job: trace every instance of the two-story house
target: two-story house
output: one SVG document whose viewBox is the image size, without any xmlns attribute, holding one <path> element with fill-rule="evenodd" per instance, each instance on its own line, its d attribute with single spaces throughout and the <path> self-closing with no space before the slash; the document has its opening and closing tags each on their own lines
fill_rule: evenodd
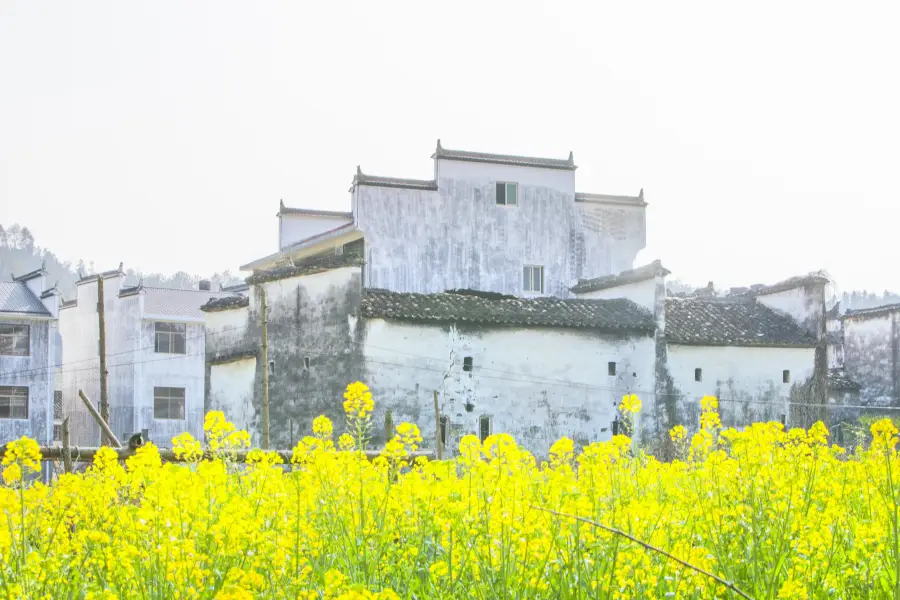
<svg viewBox="0 0 900 600">
<path fill-rule="evenodd" d="M 46 287 L 46 272 L 42 268 L 0 283 L 0 445 L 27 435 L 42 444 L 50 443 L 52 435 L 54 372 L 57 362 L 58 334 L 57 330 L 58 294 L 55 289 Z"/>
<path fill-rule="evenodd" d="M 96 445 L 100 437 L 99 429 L 78 397 L 78 391 L 82 389 L 97 407 L 100 403 L 99 282 L 103 280 L 103 294 L 110 425 L 117 437 L 144 430 L 157 445 L 168 446 L 173 436 L 188 431 L 197 437 L 201 437 L 204 414 L 205 342 L 204 319 L 199 307 L 211 299 L 226 294 L 212 291 L 208 282 L 202 282 L 197 290 L 169 289 L 124 284 L 125 276 L 121 268 L 84 277 L 77 282 L 76 297 L 61 306 L 59 324 L 63 347 L 63 365 L 61 383 L 63 413 L 70 418 L 73 444 Z"/>
</svg>

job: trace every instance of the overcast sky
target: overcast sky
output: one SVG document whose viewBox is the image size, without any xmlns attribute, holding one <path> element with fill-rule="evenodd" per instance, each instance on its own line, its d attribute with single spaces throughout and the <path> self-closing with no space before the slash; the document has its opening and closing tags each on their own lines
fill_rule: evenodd
<svg viewBox="0 0 900 600">
<path fill-rule="evenodd" d="M 0 0 L 0 224 L 28 224 L 39 244 L 70 260 L 95 261 L 98 268 L 131 267 L 147 271 L 187 271 L 205 274 L 238 266 L 277 249 L 277 210 L 280 197 L 287 205 L 347 210 L 354 167 L 379 175 L 429 178 L 436 138 L 449 148 L 564 158 L 574 150 L 578 191 L 635 194 L 643 186 L 648 203 L 648 245 L 637 262 L 660 258 L 676 278 L 695 284 L 750 285 L 822 268 L 832 275 L 841 289 L 900 290 L 900 101 L 898 5 L 894 3 L 780 2 L 644 2 L 341 1 L 78 1 Z"/>
</svg>

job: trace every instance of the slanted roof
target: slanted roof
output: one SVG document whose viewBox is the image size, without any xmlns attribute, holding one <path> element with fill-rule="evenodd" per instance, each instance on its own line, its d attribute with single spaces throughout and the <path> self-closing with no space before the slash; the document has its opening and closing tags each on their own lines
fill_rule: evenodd
<svg viewBox="0 0 900 600">
<path fill-rule="evenodd" d="M 44 264 L 42 263 L 41 267 L 30 272 L 17 276 L 13 276 L 12 278 L 14 282 L 24 282 L 28 281 L 37 277 L 43 276 L 47 274 Z"/>
<path fill-rule="evenodd" d="M 844 314 L 839 316 L 842 319 L 864 319 L 881 317 L 891 313 L 900 311 L 900 303 L 893 303 L 874 307 L 861 309 L 848 309 Z"/>
<path fill-rule="evenodd" d="M 211 298 L 199 308 L 203 312 L 216 312 L 248 307 L 249 305 L 249 297 L 238 295 L 215 298 Z"/>
<path fill-rule="evenodd" d="M 217 354 L 207 358 L 207 363 L 211 365 L 219 365 L 258 357 L 259 352 L 253 349 L 249 349 L 247 350 L 237 350 L 227 351 L 221 354 Z"/>
<path fill-rule="evenodd" d="M 830 369 L 827 376 L 827 385 L 830 390 L 841 391 L 861 391 L 861 385 L 847 375 L 843 369 Z"/>
<path fill-rule="evenodd" d="M 277 216 L 290 215 L 295 215 L 321 217 L 351 219 L 353 218 L 353 214 L 350 212 L 310 209 L 286 207 L 282 200 L 280 203 L 280 208 Z"/>
<path fill-rule="evenodd" d="M 314 256 L 323 250 L 320 247 L 325 247 L 328 242 L 336 243 L 343 239 L 347 241 L 353 241 L 362 238 L 362 232 L 357 228 L 355 223 L 351 222 L 295 242 L 277 252 L 255 260 L 240 267 L 242 271 L 258 269 L 272 265 L 280 261 L 289 259 L 292 255 L 307 253 Z"/>
<path fill-rule="evenodd" d="M 101 276 L 104 279 L 120 276 L 124 276 L 123 265 L 121 262 L 117 269 L 116 269 L 88 275 L 82 277 L 76 281 L 76 285 L 98 280 Z"/>
<path fill-rule="evenodd" d="M 314 274 L 340 268 L 363 265 L 363 260 L 354 254 L 327 254 L 329 255 L 314 257 L 297 262 L 292 266 L 284 266 L 257 272 L 246 278 L 246 282 L 250 285 L 287 278 Z"/>
<path fill-rule="evenodd" d="M 625 205 L 645 207 L 647 203 L 644 199 L 644 192 L 642 188 L 637 196 L 585 193 L 575 192 L 575 201 L 578 202 L 619 205 Z"/>
<path fill-rule="evenodd" d="M 199 308 L 207 303 L 211 298 L 220 297 L 228 294 L 220 292 L 149 287 L 144 287 L 144 314 L 153 317 L 169 317 L 173 319 L 202 319 L 204 315 Z"/>
<path fill-rule="evenodd" d="M 659 275 L 665 276 L 671 273 L 661 265 L 661 261 L 656 260 L 649 264 L 621 272 L 617 274 L 604 276 L 585 280 L 581 280 L 574 286 L 570 290 L 576 294 L 597 291 L 617 287 L 628 284 L 652 279 Z"/>
<path fill-rule="evenodd" d="M 468 323 L 490 325 L 508 325 L 585 328 L 616 332 L 651 333 L 654 328 L 654 320 L 650 312 L 627 299 L 589 300 L 549 298 L 523 298 L 467 291 L 455 291 L 433 294 L 401 293 L 377 289 L 365 289 L 360 310 L 364 317 L 435 323 Z"/>
<path fill-rule="evenodd" d="M 565 170 L 575 170 L 574 158 L 571 150 L 567 159 L 557 159 L 498 154 L 447 149 L 443 148 L 438 138 L 436 152 L 432 155 L 432 159 L 438 159 L 497 164 Z"/>
<path fill-rule="evenodd" d="M 382 187 L 400 188 L 435 191 L 438 189 L 436 180 L 425 180 L 402 178 L 386 177 L 364 174 L 361 170 L 360 166 L 357 166 L 357 171 L 354 177 L 351 190 L 358 185 L 364 185 Z"/>
<path fill-rule="evenodd" d="M 31 291 L 23 281 L 14 281 L 12 282 L 0 282 L 0 313 L 12 315 L 52 316 L 43 304 Z"/>
<path fill-rule="evenodd" d="M 771 285 L 754 285 L 750 287 L 751 294 L 756 296 L 776 293 L 802 287 L 824 285 L 830 282 L 829 278 L 822 272 L 815 272 L 805 275 L 795 276 Z"/>
<path fill-rule="evenodd" d="M 790 317 L 779 314 L 752 298 L 666 298 L 666 339 L 671 344 L 713 346 L 762 346 L 813 347 L 816 343 L 815 337 L 795 323 Z"/>
</svg>

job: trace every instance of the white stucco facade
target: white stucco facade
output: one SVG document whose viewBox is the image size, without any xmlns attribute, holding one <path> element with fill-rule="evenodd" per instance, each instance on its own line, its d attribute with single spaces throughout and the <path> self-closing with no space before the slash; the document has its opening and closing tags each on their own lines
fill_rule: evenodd
<svg viewBox="0 0 900 600">
<path fill-rule="evenodd" d="M 279 251 L 297 242 L 320 234 L 351 222 L 351 218 L 318 215 L 283 214 L 279 218 Z"/>
<path fill-rule="evenodd" d="M 252 430 L 253 419 L 255 412 L 254 400 L 255 396 L 255 382 L 257 366 L 257 357 L 251 357 L 215 364 L 211 364 L 210 369 L 210 384 L 209 410 L 222 411 L 231 422 L 240 429 Z"/>
</svg>

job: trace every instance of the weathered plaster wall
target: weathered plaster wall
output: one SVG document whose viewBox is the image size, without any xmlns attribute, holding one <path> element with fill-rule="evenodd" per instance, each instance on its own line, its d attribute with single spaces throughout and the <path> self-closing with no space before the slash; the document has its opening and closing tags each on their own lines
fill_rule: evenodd
<svg viewBox="0 0 900 600">
<path fill-rule="evenodd" d="M 584 293 L 576 294 L 577 298 L 584 299 L 608 299 L 625 298 L 631 300 L 637 304 L 646 308 L 652 312 L 656 310 L 657 290 L 657 281 L 652 278 L 647 280 L 618 286 L 611 288 Z"/>
<path fill-rule="evenodd" d="M 789 414 L 789 404 L 813 378 L 815 361 L 815 348 L 782 348 L 686 346 L 668 344 L 667 349 L 668 372 L 671 377 L 677 399 L 677 411 L 679 423 L 693 429 L 699 425 L 700 400 L 705 394 L 719 398 L 720 416 L 725 426 L 741 426 L 758 421 L 780 420 L 780 415 Z M 783 370 L 790 370 L 790 383 L 782 383 Z M 702 381 L 695 381 L 695 368 L 702 368 Z"/>
<path fill-rule="evenodd" d="M 354 201 L 358 226 L 366 236 L 368 268 L 366 286 L 401 291 L 431 293 L 459 287 L 524 296 L 522 280 L 523 265 L 531 264 L 544 266 L 545 294 L 569 298 L 569 288 L 579 278 L 596 277 L 631 268 L 637 252 L 645 246 L 645 208 L 575 201 L 572 186 L 550 179 L 564 175 L 570 178 L 571 172 L 471 164 L 466 176 L 442 166 L 438 191 L 417 190 L 360 185 L 355 188 Z M 507 180 L 519 182 L 518 206 L 496 205 L 495 182 Z M 531 170 L 539 174 L 526 176 Z"/>
<path fill-rule="evenodd" d="M 155 321 L 143 319 L 134 330 L 140 334 L 138 358 L 138 363 L 135 367 L 133 386 L 133 421 L 132 432 L 148 428 L 150 439 L 160 447 L 171 447 L 171 439 L 187 430 L 197 439 L 203 438 L 204 403 L 205 343 L 204 326 L 195 322 L 186 324 L 186 354 L 155 353 L 154 349 Z M 154 387 L 174 387 L 185 388 L 185 419 L 154 419 Z"/>
<path fill-rule="evenodd" d="M 574 195 L 575 191 L 575 170 L 539 168 L 511 165 L 440 159 L 436 161 L 437 180 L 465 180 L 485 183 L 498 182 L 514 182 L 523 185 L 546 188 Z"/>
<path fill-rule="evenodd" d="M 824 287 L 819 285 L 797 287 L 774 293 L 764 294 L 757 296 L 757 300 L 763 305 L 790 316 L 799 324 L 805 328 L 813 335 L 820 336 L 825 332 L 825 312 Z"/>
<path fill-rule="evenodd" d="M 362 371 L 362 353 L 359 345 L 355 344 L 348 315 L 357 313 L 361 290 L 361 268 L 349 267 L 321 273 L 277 280 L 259 284 L 265 291 L 268 307 L 269 359 L 274 365 L 274 372 L 270 377 L 270 434 L 272 447 L 288 447 L 299 435 L 311 433 L 311 421 L 320 414 L 330 416 L 339 432 L 343 422 L 343 393 L 347 384 L 360 379 Z M 267 367 L 259 360 L 256 364 L 251 412 L 247 413 L 245 392 L 227 390 L 227 378 L 211 376 L 206 405 L 217 407 L 230 417 L 244 414 L 255 443 L 259 444 L 262 379 L 262 369 Z M 259 349 L 261 337 L 260 299 L 257 286 L 251 286 L 246 330 L 239 339 L 209 334 L 207 351 L 210 357 Z M 224 312 L 207 314 L 207 320 L 216 331 L 240 321 L 241 316 L 224 316 Z M 244 372 L 240 376 L 245 383 L 250 377 Z M 209 366 L 211 372 L 220 368 Z"/>
<path fill-rule="evenodd" d="M 877 406 L 900 405 L 900 324 L 896 311 L 865 318 L 844 318 L 844 367 L 848 376 L 861 385 L 860 398 L 863 404 Z"/>
<path fill-rule="evenodd" d="M 837 318 L 831 318 L 826 320 L 826 333 L 828 341 L 828 365 L 829 369 L 836 368 L 842 368 L 844 363 L 843 325 L 841 319 Z"/>
<path fill-rule="evenodd" d="M 10 442 L 22 436 L 28 436 L 42 443 L 49 443 L 52 432 L 52 413 L 53 379 L 51 365 L 52 348 L 51 333 L 51 320 L 12 318 L 4 316 L 1 322 L 9 324 L 21 324 L 30 326 L 30 350 L 28 356 L 0 356 L 0 386 L 18 386 L 27 387 L 29 391 L 28 419 L 0 419 L 0 444 Z"/>
<path fill-rule="evenodd" d="M 256 357 L 251 357 L 210 366 L 210 390 L 208 410 L 224 412 L 229 420 L 238 428 L 248 430 L 253 426 L 254 410 L 254 395 L 256 387 L 256 380 L 257 361 Z"/>
<path fill-rule="evenodd" d="M 479 432 L 479 417 L 488 415 L 493 421 L 493 433 L 508 433 L 537 456 L 545 456 L 552 442 L 565 435 L 582 444 L 611 438 L 611 424 L 623 394 L 654 387 L 654 342 L 652 337 L 616 337 L 588 331 L 550 328 L 456 328 L 372 319 L 359 322 L 366 363 L 365 379 L 376 396 L 376 418 L 380 435 L 385 410 L 391 408 L 394 422 L 413 421 L 423 430 L 424 446 L 434 448 L 434 424 L 433 391 L 438 389 L 441 412 L 449 416 L 452 434 L 446 446 L 453 451 L 462 435 Z M 472 372 L 463 371 L 464 357 L 473 357 Z M 608 365 L 612 361 L 617 363 L 616 376 L 608 376 Z"/>
<path fill-rule="evenodd" d="M 289 245 L 348 223 L 351 220 L 332 217 L 305 215 L 283 215 L 279 220 L 279 249 L 283 249 Z"/>
</svg>

